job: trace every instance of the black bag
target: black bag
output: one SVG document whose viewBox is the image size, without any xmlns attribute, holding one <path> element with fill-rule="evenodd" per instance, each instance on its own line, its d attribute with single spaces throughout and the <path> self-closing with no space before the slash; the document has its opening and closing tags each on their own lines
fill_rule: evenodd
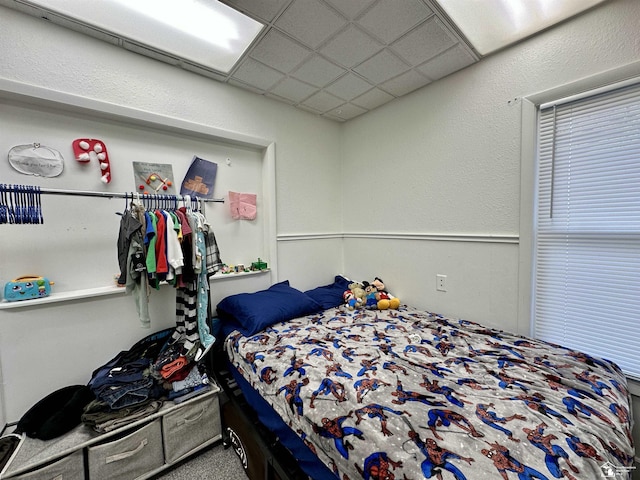
<svg viewBox="0 0 640 480">
<path fill-rule="evenodd" d="M 83 385 L 74 385 L 62 388 L 48 395 L 29 409 L 17 423 L 15 433 L 20 434 L 24 433 L 29 437 L 44 440 L 49 440 L 60 436 L 68 432 L 81 423 L 81 416 L 86 405 L 96 398 L 88 387 Z"/>
</svg>

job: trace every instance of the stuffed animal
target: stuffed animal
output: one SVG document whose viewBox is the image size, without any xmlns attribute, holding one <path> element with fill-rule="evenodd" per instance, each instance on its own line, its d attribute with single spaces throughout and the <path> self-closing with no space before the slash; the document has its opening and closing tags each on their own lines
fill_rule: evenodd
<svg viewBox="0 0 640 480">
<path fill-rule="evenodd" d="M 366 281 L 363 282 L 365 294 L 365 307 L 370 309 L 374 308 L 378 308 L 377 290 L 375 286 Z"/>
<path fill-rule="evenodd" d="M 379 277 L 375 277 L 375 278 L 371 285 L 375 289 L 375 293 L 377 302 L 377 307 L 379 310 L 392 309 L 398 309 L 400 303 L 399 299 L 395 297 L 385 290 L 385 286 L 383 282 Z"/>
<path fill-rule="evenodd" d="M 342 294 L 346 305 L 351 311 L 364 305 L 365 297 L 364 285 L 357 282 L 353 282 L 348 285 L 348 289 Z"/>
<path fill-rule="evenodd" d="M 345 304 L 349 310 L 353 310 L 358 307 L 361 302 L 355 296 L 351 290 L 346 290 L 343 294 L 343 298 Z"/>
</svg>

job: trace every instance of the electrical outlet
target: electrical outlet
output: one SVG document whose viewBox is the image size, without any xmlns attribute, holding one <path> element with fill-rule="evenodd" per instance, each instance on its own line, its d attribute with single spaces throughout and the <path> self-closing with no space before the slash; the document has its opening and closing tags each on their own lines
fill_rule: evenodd
<svg viewBox="0 0 640 480">
<path fill-rule="evenodd" d="M 437 274 L 436 277 L 436 290 L 446 292 L 447 290 L 446 286 L 446 282 L 447 276 L 442 274 Z"/>
</svg>

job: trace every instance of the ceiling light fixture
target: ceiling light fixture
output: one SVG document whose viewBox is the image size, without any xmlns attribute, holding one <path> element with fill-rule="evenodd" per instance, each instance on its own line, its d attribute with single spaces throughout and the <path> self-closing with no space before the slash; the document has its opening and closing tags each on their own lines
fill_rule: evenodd
<svg viewBox="0 0 640 480">
<path fill-rule="evenodd" d="M 81 0 L 29 0 L 27 3 L 92 26 L 120 37 L 223 73 L 228 73 L 261 31 L 264 25 L 215 0 L 115 0 L 100 2 Z"/>
<path fill-rule="evenodd" d="M 481 55 L 486 55 L 514 43 L 590 8 L 606 0 L 435 0 L 449 17 L 460 29 L 467 39 Z"/>
</svg>

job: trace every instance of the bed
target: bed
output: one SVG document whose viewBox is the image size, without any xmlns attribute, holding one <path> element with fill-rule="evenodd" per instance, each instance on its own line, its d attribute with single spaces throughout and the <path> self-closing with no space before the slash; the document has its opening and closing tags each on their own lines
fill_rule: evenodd
<svg viewBox="0 0 640 480">
<path fill-rule="evenodd" d="M 552 344 L 402 305 L 396 310 L 348 309 L 338 300 L 346 280 L 338 276 L 333 283 L 303 293 L 283 281 L 262 292 L 229 296 L 218 305 L 228 365 L 251 406 L 298 460 L 302 468 L 312 479 L 491 479 L 566 479 L 629 478 L 634 456 L 629 398 L 624 375 L 614 363 Z"/>
</svg>

